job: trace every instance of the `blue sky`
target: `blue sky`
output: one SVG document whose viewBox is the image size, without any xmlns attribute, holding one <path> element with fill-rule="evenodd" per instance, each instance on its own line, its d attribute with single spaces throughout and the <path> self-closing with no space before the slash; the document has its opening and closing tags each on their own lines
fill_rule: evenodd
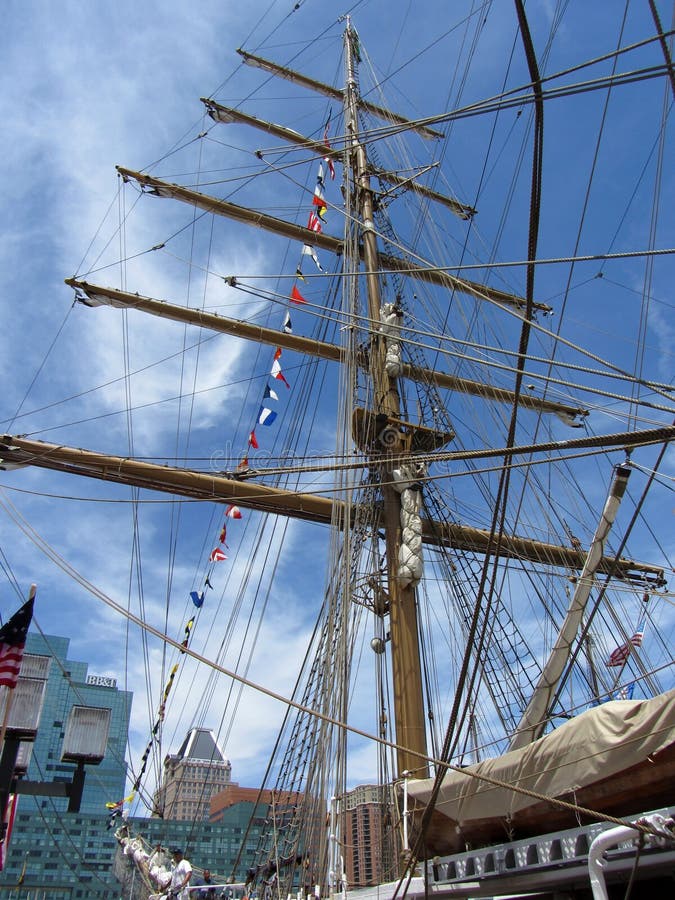
<svg viewBox="0 0 675 900">
<path fill-rule="evenodd" d="M 0 253 L 5 327 L 0 341 L 5 381 L 3 416 L 43 407 L 120 374 L 120 320 L 72 307 L 72 293 L 62 279 L 82 269 L 81 262 L 100 227 L 106 236 L 116 221 L 117 163 L 139 168 L 162 156 L 186 134 L 196 134 L 204 112 L 199 100 L 242 68 L 234 49 L 241 44 L 254 48 L 288 13 L 290 5 L 264 3 L 248 4 L 244 15 L 235 3 L 200 3 L 197 9 L 178 3 L 144 5 L 141 16 L 137 5 L 10 3 L 2 38 L 3 71 L 2 112 L 7 128 L 4 214 L 10 229 Z M 135 631 L 128 636 L 126 623 L 55 565 L 8 518 L 3 520 L 1 545 L 20 587 L 38 583 L 35 621 L 44 632 L 70 635 L 72 656 L 89 661 L 92 673 L 112 675 L 135 693 L 131 755 L 136 765 L 148 736 L 168 668 L 158 641 L 150 639 L 151 700 Z M 130 588 L 129 503 L 80 503 L 77 497 L 119 499 L 118 492 L 32 469 L 10 479 L 20 492 L 9 495 L 39 534 L 38 542 L 52 546 L 85 577 L 124 606 Z M 162 499 L 144 527 L 143 565 L 148 621 L 180 640 L 189 611 L 187 592 L 201 583 L 204 547 L 218 533 L 211 512 L 177 511 Z M 275 593 L 281 612 L 271 611 L 260 643 L 263 647 L 280 638 L 287 653 L 273 658 L 264 651 L 248 676 L 278 692 L 289 692 L 306 646 L 312 617 L 289 595 L 292 579 L 281 575 Z M 11 428 L 24 433 L 38 418 L 44 439 L 95 446 L 105 433 L 122 453 L 126 430 L 121 416 L 49 431 L 54 425 L 124 408 L 124 392 L 119 383 L 77 403 L 17 418 Z M 236 780 L 253 784 L 284 710 L 280 704 L 249 692 L 240 706 L 237 727 L 225 743 Z M 192 723 L 221 729 L 216 705 L 198 722 L 192 699 L 207 689 L 208 673 L 186 662 L 174 689 L 165 731 L 164 752 L 175 749 Z M 198 390 L 233 381 L 241 348 L 229 346 L 224 359 L 221 339 L 201 347 Z M 222 390 L 207 393 L 208 403 L 194 412 L 210 436 L 209 453 L 232 452 L 224 421 L 232 413 Z M 174 325 L 154 323 L 150 348 L 145 325 L 133 322 L 134 368 L 178 349 Z M 170 394 L 180 365 L 176 359 L 156 374 L 151 370 L 133 384 L 135 405 L 151 404 Z M 238 238 L 237 248 L 220 260 L 220 271 L 257 272 L 269 265 L 263 241 Z M 175 413 L 160 406 L 134 422 L 135 440 L 150 453 L 155 452 Z M 160 297 L 176 296 L 166 261 L 138 266 L 135 288 Z M 184 539 L 168 576 L 169 519 L 189 515 L 199 530 L 196 542 Z M 213 620 L 195 631 L 195 649 L 215 656 L 220 639 Z M 283 35 L 314 35 L 317 30 L 316 12 L 309 3 Z M 3 591 L 2 611 L 5 618 L 19 601 L 8 582 Z M 233 407 L 240 398 L 235 386 L 228 394 Z M 302 526 L 289 525 L 307 545 Z M 164 620 L 167 593 L 171 595 L 168 623 Z M 239 522 L 229 528 L 235 539 Z"/>
<path fill-rule="evenodd" d="M 3 74 L 2 108 L 7 127 L 6 177 L 3 206 L 11 234 L 1 250 L 5 329 L 1 340 L 4 374 L 13 384 L 4 395 L 3 415 L 16 412 L 37 371 L 37 379 L 21 408 L 26 411 L 106 380 L 105 373 L 119 373 L 119 323 L 90 318 L 83 309 L 70 312 L 72 293 L 62 280 L 75 272 L 117 191 L 115 163 L 141 167 L 162 154 L 203 116 L 199 97 L 210 93 L 239 63 L 234 51 L 268 4 L 251 4 L 243 21 L 237 4 L 201 3 L 198 12 L 181 4 L 146 4 L 140 16 L 137 4 L 123 3 L 114 8 L 101 4 L 12 3 L 2 36 Z M 125 650 L 126 624 L 49 561 L 5 519 L 1 544 L 21 588 L 33 580 L 39 585 L 35 619 L 44 632 L 70 635 L 72 656 L 89 661 L 91 672 L 112 675 L 135 692 L 133 748 L 136 764 L 146 742 L 162 686 L 161 646 L 151 640 L 152 700 L 146 700 L 146 680 L 135 634 Z M 106 593 L 125 604 L 129 580 L 128 510 L 119 506 L 33 497 L 29 494 L 11 495 L 42 536 Z M 279 704 L 255 697 L 255 726 L 241 725 L 241 747 L 235 734 L 225 749 L 234 762 L 234 778 L 246 782 L 258 768 L 257 756 L 283 711 Z M 163 631 L 162 610 L 167 590 L 166 545 L 161 531 L 167 512 L 144 533 L 144 577 L 150 581 L 148 618 Z M 186 595 L 200 574 L 199 548 L 182 548 L 172 576 L 180 601 L 170 611 L 169 633 L 182 639 Z M 215 711 L 202 723 L 179 714 L 190 696 L 200 692 L 187 665 L 174 691 L 173 714 L 167 721 L 165 751 L 175 750 L 191 723 L 219 727 Z M 271 683 L 279 690 L 291 685 L 298 656 L 304 652 L 307 626 L 295 618 L 284 624 L 272 619 L 269 626 L 275 634 L 287 627 L 288 664 L 277 659 Z M 35 471 L 15 483 L 21 490 L 94 497 L 102 494 L 96 483 L 77 486 Z M 207 344 L 202 352 L 200 376 L 205 385 L 225 383 L 239 351 L 230 350 L 228 363 Z M 136 403 L 151 402 L 166 394 L 174 364 L 154 379 L 152 371 L 134 386 Z M 160 409 L 150 424 L 137 423 L 136 440 L 155 451 L 157 435 L 169 426 Z M 116 416 L 84 428 L 91 446 L 106 433 L 118 442 L 124 427 Z M 169 281 L 151 264 L 142 274 L 148 294 L 171 296 Z M 215 426 L 225 407 L 221 396 L 204 415 L 210 417 L 213 452 L 226 445 L 228 436 Z M 163 340 L 168 354 L 176 349 L 169 326 L 154 330 L 151 355 L 156 357 Z M 103 409 L 117 410 L 125 404 L 120 386 L 103 393 Z M 78 406 L 75 418 L 87 417 L 102 401 L 100 392 Z M 18 602 L 8 583 L 3 590 L 2 613 L 6 617 Z M 70 421 L 61 411 L 45 411 L 42 423 Z M 256 253 L 242 269 L 255 272 L 259 264 Z M 61 337 L 50 354 L 51 343 L 63 325 Z M 255 672 L 263 682 L 270 676 L 264 669 Z M 64 432 L 54 432 L 53 438 L 67 440 Z M 201 529 L 208 531 L 209 512 Z M 113 348 L 109 328 L 117 335 Z M 203 625 L 199 648 L 204 649 Z"/>
<path fill-rule="evenodd" d="M 3 60 L 0 105 L 5 141 L 2 203 L 5 238 L 0 247 L 3 328 L 0 337 L 3 431 L 128 453 L 129 432 L 125 421 L 121 317 L 108 310 L 75 309 L 64 278 L 117 259 L 122 252 L 115 236 L 118 217 L 128 215 L 124 249 L 129 256 L 189 222 L 186 212 L 142 197 L 142 217 L 133 215 L 134 194 L 126 191 L 121 209 L 115 164 L 141 169 L 160 159 L 158 172 L 169 180 L 195 168 L 200 148 L 196 135 L 213 124 L 204 119 L 199 97 L 212 95 L 226 103 L 254 94 L 245 109 L 304 131 L 321 132 L 327 101 L 308 97 L 298 107 L 288 104 L 299 92 L 282 83 L 258 93 L 264 75 L 242 67 L 234 50 L 239 46 L 287 63 L 311 40 L 300 64 L 315 77 L 339 84 L 340 14 L 348 8 L 307 0 L 294 13 L 292 2 L 231 2 L 107 4 L 27 0 L 6 4 L 0 50 Z M 217 458 L 239 452 L 247 423 L 236 418 L 243 401 L 249 415 L 268 366 L 268 353 L 219 338 L 206 340 L 188 354 L 187 371 L 181 368 L 182 328 L 171 323 L 128 319 L 131 369 L 166 360 L 132 380 L 136 452 L 157 457 L 172 436 L 178 403 L 163 403 L 189 382 L 195 390 L 194 407 L 180 409 L 184 423 L 189 414 L 202 441 L 198 454 Z M 0 546 L 21 590 L 38 583 L 36 619 L 44 633 L 71 635 L 73 657 L 91 662 L 90 672 L 113 675 L 135 692 L 132 757 L 143 751 L 162 685 L 162 646 L 150 638 L 151 699 L 136 631 L 93 596 L 52 561 L 3 513 L 0 523 Z M 47 543 L 86 579 L 139 615 L 139 587 L 130 535 L 129 494 L 93 483 L 83 485 L 46 471 L 28 469 L 3 478 L 6 496 Z M 442 111 L 449 92 L 450 58 L 419 56 L 447 21 L 448 43 L 461 32 L 469 4 L 449 12 L 447 3 L 398 3 L 393 17 L 390 3 L 353 3 L 355 23 L 381 78 L 392 72 L 393 103 L 408 115 Z M 189 608 L 188 592 L 199 584 L 221 512 L 162 500 L 141 509 L 144 613 L 155 627 L 180 639 Z M 247 676 L 282 694 L 290 691 L 314 621 L 306 602 L 314 584 L 325 577 L 325 532 L 315 537 L 307 526 L 290 522 L 257 652 Z M 601 158 L 614 156 L 613 178 L 597 183 L 603 201 L 592 204 L 578 252 L 604 252 L 625 207 L 629 184 L 617 180 L 622 155 L 632 168 L 654 136 L 653 111 L 637 93 L 617 117 L 614 142 L 601 148 Z M 224 749 L 233 762 L 233 778 L 246 785 L 256 778 L 284 710 L 281 704 L 246 690 L 233 727 L 223 726 Z M 130 289 L 161 298 L 199 301 L 200 274 L 185 267 L 189 232 L 164 251 L 130 260 L 123 274 Z M 195 634 L 195 649 L 215 657 L 224 638 L 219 627 L 235 600 L 235 586 L 244 580 L 254 532 L 246 522 L 230 524 L 231 557 Z M 245 234 L 219 221 L 215 229 L 209 266 L 217 274 L 271 275 L 288 263 L 260 232 Z M 175 750 L 191 723 L 222 728 L 215 699 L 201 721 L 193 721 L 193 699 L 227 691 L 224 680 L 214 685 L 207 671 L 186 660 L 167 719 L 163 751 Z M 499 73 L 515 36 L 512 10 L 495 4 L 481 42 L 481 58 L 461 99 L 464 104 L 500 91 Z M 598 113 L 598 96 L 580 101 L 580 121 L 571 121 L 565 105 L 549 107 L 547 160 L 562 170 L 576 153 L 580 170 L 590 165 L 591 144 L 575 130 Z M 547 72 L 593 54 L 610 2 L 577 5 L 559 34 Z M 573 226 L 580 212 L 563 178 L 549 180 L 540 257 L 572 253 Z M 489 123 L 468 119 L 453 126 L 452 188 L 470 198 L 477 185 L 475 150 L 489 136 Z M 277 142 L 232 130 L 212 131 L 203 155 L 232 170 L 252 162 L 243 149 Z M 673 305 L 654 305 L 655 327 L 649 337 L 651 378 L 672 379 Z M 203 291 L 206 304 L 228 315 L 275 320 L 279 307 L 257 304 L 213 279 Z M 580 302 L 573 321 L 577 339 L 598 328 L 594 347 L 604 348 L 603 316 Z M 303 188 L 287 180 L 283 195 L 265 178 L 258 199 L 273 213 Z M 646 223 L 623 227 L 617 248 L 646 245 Z M 552 2 L 533 10 L 534 39 L 541 40 L 553 16 Z M 638 283 L 629 264 L 611 270 L 623 293 Z M 9 579 L 0 595 L 0 609 L 5 619 L 19 602 Z M 481 209 L 481 241 L 491 247 L 498 225 Z M 546 269 L 538 282 L 542 298 L 552 298 L 560 283 Z M 609 333 L 617 294 L 610 289 L 599 299 Z M 509 85 L 528 81 L 518 44 Z M 321 449 L 332 448 L 327 407 L 319 421 Z M 654 296 L 665 297 L 670 284 L 664 268 L 657 269 Z M 489 187 L 500 173 L 501 156 L 496 153 L 484 179 Z M 97 275 L 103 284 L 119 284 L 120 268 L 113 267 Z M 56 402 L 109 381 L 113 383 L 66 404 Z M 524 230 L 513 247 L 514 259 L 526 257 Z M 461 246 L 461 232 L 448 230 L 444 238 L 453 249 Z M 590 477 L 588 491 L 602 498 L 606 486 Z M 231 666 L 240 634 L 222 651 Z M 197 453 L 180 434 L 175 453 Z M 270 537 L 270 559 L 282 544 L 278 530 Z M 672 246 L 672 236 L 660 229 L 656 246 Z M 506 152 L 514 153 L 507 128 L 500 135 Z M 311 188 L 313 165 L 297 177 Z M 489 195 L 496 208 L 506 187 Z M 200 239 L 208 239 L 208 225 L 198 223 Z M 665 186 L 672 206 L 672 172 Z M 642 20 L 638 35 L 651 31 Z M 519 178 L 527 183 L 528 163 Z M 186 143 L 184 152 L 166 155 Z"/>
</svg>

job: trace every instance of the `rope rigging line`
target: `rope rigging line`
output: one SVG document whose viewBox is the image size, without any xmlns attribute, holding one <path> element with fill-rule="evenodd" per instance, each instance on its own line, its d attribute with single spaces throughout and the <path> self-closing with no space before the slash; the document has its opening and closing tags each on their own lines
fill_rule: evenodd
<svg viewBox="0 0 675 900">
<path fill-rule="evenodd" d="M 612 400 L 629 403 L 631 398 L 620 394 L 585 385 L 579 382 L 573 382 L 527 371 L 524 376 L 532 380 L 544 380 L 549 384 L 553 384 Z M 131 411 L 147 409 L 191 397 L 233 387 L 239 384 L 249 384 L 264 376 L 258 375 L 194 391 L 188 394 L 178 394 L 158 400 L 149 401 L 131 407 Z M 29 437 L 43 434 L 80 424 L 84 424 L 121 415 L 127 415 L 129 410 L 123 408 L 41 428 L 35 431 L 24 432 L 23 436 Z M 643 386 L 670 400 L 672 394 L 667 385 L 661 385 L 657 382 L 645 381 Z M 654 403 L 644 398 L 635 401 L 643 408 L 667 412 L 672 412 L 672 407 Z M 475 361 L 508 372 L 518 371 L 513 367 L 494 363 L 488 363 L 479 359 Z M 632 382 L 635 380 L 621 369 L 609 376 Z M 572 368 L 587 374 L 596 374 L 595 370 L 562 363 L 561 366 Z M 468 358 L 464 355 L 439 349 L 440 353 L 449 357 Z M 426 348 L 430 346 L 417 342 L 417 347 Z M 561 395 L 570 400 L 570 394 Z M 293 372 L 295 367 L 289 367 L 288 371 Z M 175 458 L 186 458 L 182 455 Z M 414 342 L 408 342 L 414 346 Z"/>
<path fill-rule="evenodd" d="M 473 104 L 443 113 L 412 120 L 403 125 L 383 125 L 367 138 L 366 143 L 383 140 L 395 133 L 477 115 L 499 111 L 527 103 L 534 103 L 533 84 L 529 83 L 490 97 Z M 544 101 L 605 88 L 610 85 L 630 84 L 636 81 L 653 79 L 668 73 L 668 67 L 664 65 L 646 67 L 625 72 L 611 78 L 606 76 L 575 83 L 562 87 L 541 91 Z M 541 78 L 541 84 L 593 65 L 616 56 L 616 51 Z M 660 38 L 656 36 L 621 49 L 620 53 L 625 53 L 656 41 Z M 666 33 L 666 37 L 675 34 L 674 30 Z"/>
<path fill-rule="evenodd" d="M 673 64 L 671 50 L 666 39 L 666 35 L 663 30 L 658 10 L 656 6 L 655 0 L 649 0 L 650 9 L 658 34 L 659 41 L 661 45 L 663 53 L 668 69 L 672 92 L 675 98 L 675 71 Z M 672 46 L 672 30 L 670 33 Z"/>
<path fill-rule="evenodd" d="M 653 188 L 649 232 L 649 245 L 653 246 L 656 240 L 660 209 L 659 200 L 659 193 L 662 185 L 665 148 L 666 125 L 669 105 L 667 90 L 664 92 L 658 148 Z M 645 358 L 647 352 L 648 320 L 651 292 L 654 275 L 654 259 L 648 258 L 645 262 L 645 272 L 643 282 L 639 324 L 634 366 L 636 371 L 642 372 L 644 368 Z M 638 403 L 639 389 L 637 383 L 633 388 L 633 404 Z M 652 3 L 652 9 L 657 25 L 660 29 L 658 18 Z M 671 82 L 675 87 L 675 79 L 673 75 L 671 63 Z"/>
<path fill-rule="evenodd" d="M 607 372 L 567 362 L 556 362 L 556 366 L 594 375 L 602 375 L 635 383 L 637 376 L 602 358 L 581 346 L 562 339 L 560 335 L 532 322 L 532 326 L 542 334 L 554 337 L 556 341 L 607 367 Z M 525 372 L 525 376 L 530 379 L 544 380 L 549 384 L 555 384 L 613 399 L 633 402 L 631 398 L 575 382 L 571 382 L 544 375 Z M 457 356 L 463 360 L 472 359 L 464 353 L 454 353 L 439 346 L 434 346 L 402 335 L 401 342 L 406 345 L 434 351 L 440 355 Z M 668 384 L 645 380 L 640 378 L 638 383 L 669 400 L 672 396 L 672 387 Z M 238 282 L 234 286 L 236 290 L 267 299 L 282 299 L 282 295 L 251 288 Z M 475 346 L 470 342 L 457 340 L 448 335 L 416 329 L 415 333 L 420 336 L 428 336 L 437 340 L 469 346 Z M 367 326 L 373 333 L 378 330 L 379 324 L 362 315 L 352 316 L 351 326 Z M 524 371 L 516 366 L 512 367 L 476 358 L 472 358 L 477 362 L 509 372 Z M 306 311 L 318 317 L 330 318 L 321 311 L 322 307 L 308 303 Z M 494 352 L 515 355 L 516 351 L 494 347 L 484 348 Z M 652 405 L 647 400 L 640 400 L 640 404 L 670 412 L 670 407 Z M 541 361 L 549 362 L 550 358 L 544 359 L 540 357 L 528 355 L 528 359 L 534 362 Z"/>
<path fill-rule="evenodd" d="M 129 565 L 127 589 L 127 604 L 130 611 L 135 581 L 140 614 L 145 619 L 145 599 L 142 572 L 142 555 L 141 536 L 139 526 L 139 508 L 137 503 L 140 493 L 139 488 L 130 487 L 132 527 L 132 544 Z M 127 441 L 130 456 L 134 454 L 134 437 L 131 394 L 129 328 L 128 317 L 125 313 L 122 317 L 123 358 L 123 374 L 120 379 L 124 386 Z M 118 221 L 117 234 L 119 245 L 120 284 L 126 285 L 126 247 L 128 214 L 126 208 L 126 193 L 118 188 Z M 150 656 L 146 635 L 141 635 L 142 657 L 147 689 L 146 698 L 148 720 L 152 722 L 151 676 Z M 125 662 L 124 677 L 125 689 L 128 689 L 128 658 L 130 634 L 127 620 L 125 638 Z M 137 792 L 133 791 L 131 797 Z"/>
<path fill-rule="evenodd" d="M 163 782 L 162 747 L 172 746 L 187 716 L 192 728 L 213 720 L 218 744 L 234 753 L 250 692 L 259 707 L 268 702 L 280 714 L 269 716 L 250 744 L 257 777 L 259 748 L 275 741 L 233 871 L 253 851 L 266 900 L 282 900 L 282 862 L 294 857 L 303 883 L 323 883 L 317 874 L 330 853 L 336 863 L 325 870 L 340 875 L 339 857 L 353 841 L 326 823 L 325 797 L 346 798 L 354 770 L 347 766 L 368 756 L 385 804 L 398 802 L 393 772 L 408 749 L 397 724 L 390 656 L 371 654 L 368 640 L 399 649 L 396 630 L 389 631 L 388 570 L 384 559 L 391 521 L 381 512 L 396 482 L 389 465 L 414 462 L 435 466 L 419 475 L 418 491 L 424 510 L 426 568 L 414 597 L 422 662 L 422 730 L 430 736 L 427 754 L 412 751 L 437 773 L 431 801 L 415 822 L 422 821 L 406 874 L 411 878 L 445 773 L 461 773 L 515 728 L 531 687 L 543 671 L 535 650 L 553 643 L 566 595 L 571 597 L 588 541 L 589 513 L 605 462 L 638 446 L 642 489 L 631 520 L 604 553 L 627 579 L 614 587 L 612 573 L 594 585 L 595 603 L 547 715 L 585 707 L 584 696 L 613 699 L 628 677 L 638 691 L 656 689 L 672 674 L 672 662 L 652 666 L 668 654 L 667 638 L 659 633 L 673 596 L 655 588 L 648 635 L 655 643 L 643 654 L 632 654 L 625 670 L 605 672 L 600 665 L 614 635 L 626 630 L 636 604 L 638 577 L 657 585 L 656 566 L 623 558 L 630 531 L 646 517 L 648 489 L 656 483 L 675 491 L 673 479 L 658 471 L 675 428 L 660 421 L 673 412 L 673 387 L 649 376 L 666 377 L 665 331 L 647 333 L 651 295 L 660 293 L 647 274 L 641 291 L 644 318 L 639 328 L 610 344 L 611 328 L 621 315 L 610 294 L 581 279 L 581 263 L 624 271 L 626 282 L 643 259 L 646 269 L 671 263 L 675 248 L 656 249 L 656 200 L 649 241 L 635 240 L 645 250 L 613 251 L 623 217 L 606 254 L 584 254 L 581 243 L 613 89 L 674 75 L 668 51 L 663 66 L 657 42 L 667 48 L 665 32 L 622 48 L 623 32 L 601 42 L 615 51 L 552 75 L 544 74 L 570 0 L 559 0 L 547 21 L 546 45 L 538 60 L 527 23 L 525 0 L 514 0 L 530 83 L 506 90 L 522 63 L 513 54 L 499 94 L 469 104 L 468 78 L 497 19 L 491 0 L 476 0 L 469 15 L 442 35 L 434 35 L 430 47 L 456 32 L 459 52 L 445 60 L 445 74 L 450 82 L 441 114 L 416 123 L 444 122 L 454 138 L 474 137 L 471 165 L 481 176 L 475 184 L 458 161 L 452 168 L 447 142 L 439 149 L 445 172 L 406 165 L 392 170 L 383 140 L 397 144 L 403 165 L 410 162 L 403 144 L 412 123 L 377 126 L 366 141 L 375 168 L 363 176 L 372 179 L 375 226 L 356 215 L 357 193 L 344 165 L 343 206 L 323 197 L 323 173 L 329 159 L 297 145 L 259 150 L 259 171 L 202 167 L 202 154 L 251 152 L 236 143 L 219 142 L 210 128 L 182 140 L 152 164 L 174 172 L 170 176 L 219 194 L 259 198 L 262 210 L 289 217 L 288 234 L 301 235 L 308 203 L 324 234 L 316 246 L 300 237 L 277 247 L 256 237 L 232 238 L 233 229 L 194 204 L 188 223 L 170 207 L 158 212 L 159 232 L 173 231 L 165 242 L 135 254 L 129 215 L 145 190 L 130 198 L 120 183 L 117 230 L 109 254 L 126 291 L 127 274 L 141 274 L 140 288 L 160 267 L 185 304 L 202 317 L 206 310 L 220 311 L 222 333 L 236 336 L 238 316 L 262 337 L 219 342 L 199 323 L 181 334 L 162 322 L 154 334 L 138 325 L 132 295 L 100 287 L 99 302 L 125 305 L 121 321 L 123 376 L 28 411 L 51 347 L 9 424 L 46 424 L 28 435 L 79 434 L 78 446 L 98 428 L 125 457 L 6 438 L 7 467 L 31 453 L 64 485 L 62 474 L 89 469 L 109 481 L 136 479 L 125 498 L 73 497 L 10 486 L 0 490 L 0 507 L 44 557 L 125 622 L 125 685 L 134 672 L 145 678 L 150 740 L 143 758 L 129 765 L 138 804 L 159 804 Z M 130 520 L 127 580 L 117 600 L 78 571 L 56 545 L 44 540 L 12 504 L 11 494 L 129 505 L 129 515 L 112 506 L 94 510 L 102 518 Z M 575 219 L 571 177 L 567 203 L 542 217 L 542 237 L 538 244 L 542 192 L 543 114 L 547 100 L 578 95 L 599 111 L 605 101 L 589 175 L 576 172 L 585 203 Z M 405 454 L 373 453 L 358 416 L 367 417 L 380 399 L 367 376 L 380 344 L 401 343 L 401 376 L 391 378 Z M 388 186 L 383 177 L 375 188 L 379 173 L 410 173 L 425 189 L 442 181 L 471 184 L 483 219 L 458 222 L 428 197 Z M 212 542 L 230 490 L 244 510 L 281 508 L 284 491 L 297 495 L 288 509 L 310 520 L 314 516 L 320 527 L 315 542 L 304 524 L 257 511 Z M 533 800 L 647 834 L 648 828 L 480 774 L 467 774 Z M 368 279 L 401 310 L 400 327 L 358 312 Z M 384 245 L 394 267 L 400 253 L 403 268 L 364 272 L 359 261 L 359 233 Z M 512 252 L 525 233 L 514 220 L 526 190 L 522 181 L 532 151 L 529 229 L 526 252 Z M 263 46 L 304 0 L 279 19 L 271 2 L 248 36 L 264 34 Z M 331 130 L 330 159 L 346 162 L 350 135 L 340 121 Z M 464 295 L 458 282 L 478 268 L 493 285 Z M 282 100 L 263 89 L 274 76 L 263 76 L 248 96 L 282 109 Z M 360 695 L 349 699 L 358 675 L 375 692 L 367 720 Z M 667 560 L 667 549 L 645 522 L 649 559 Z M 524 276 L 526 287 L 512 308 L 496 299 Z M 404 823 L 392 813 L 381 826 L 393 847 Z M 579 81 L 568 76 L 600 62 L 611 74 Z M 195 171 L 172 158 L 176 151 L 194 148 L 200 159 Z M 325 266 L 335 239 L 332 218 L 344 220 L 344 242 Z M 145 499 L 172 483 L 193 496 Z M 268 815 L 256 849 L 250 844 L 253 818 Z M 321 162 L 316 187 L 311 173 L 303 183 L 296 166 Z M 612 182 L 619 214 L 631 180 Z M 418 57 L 377 77 L 371 95 Z M 558 306 L 557 327 L 535 321 L 548 315 L 543 300 Z M 551 412 L 581 428 L 570 441 Z M 496 188 L 496 177 L 514 160 L 514 180 Z M 280 176 L 281 193 L 268 195 L 264 174 Z M 568 256 L 552 256 L 544 224 Z M 318 72 L 323 49 L 315 40 L 308 57 Z M 322 564 L 326 593 L 308 586 Z M 118 326 L 99 317 L 92 327 L 95 336 Z M 109 349 L 91 366 L 90 384 L 107 361 Z M 191 613 L 182 642 L 174 617 Z M 405 276 L 425 272 L 452 277 L 414 281 Z M 179 320 L 178 306 L 165 305 L 165 319 Z M 547 106 L 547 153 L 555 146 Z M 282 338 L 292 314 L 298 337 Z M 596 245 L 603 246 L 614 225 L 609 220 Z M 274 629 L 271 660 L 260 658 Z M 315 871 L 297 848 L 312 848 Z M 265 881 L 264 862 L 274 863 L 278 872 Z M 221 275 L 230 265 L 256 274 Z M 339 426 L 334 448 L 328 435 L 334 418 Z M 206 781 L 194 798 L 202 805 L 208 795 Z M 283 720 L 275 739 L 266 737 L 276 719 Z M 648 358 L 648 338 L 664 355 Z M 296 53 L 295 41 L 281 46 L 283 56 Z M 160 308 L 152 298 L 139 297 L 149 311 Z M 367 113 L 356 123 L 355 133 L 367 126 Z M 317 37 L 333 38 L 334 23 Z M 153 456 L 164 444 L 172 456 Z M 428 373 L 441 370 L 442 387 Z M 196 823 L 184 831 L 189 846 Z M 278 619 L 271 601 L 283 601 Z M 315 340 L 314 356 L 301 351 Z M 186 502 L 212 503 L 207 511 Z M 665 117 L 659 134 L 664 155 Z M 574 473 L 573 460 L 589 461 Z M 430 265 L 451 258 L 457 265 Z"/>
<path fill-rule="evenodd" d="M 465 653 L 457 679 L 457 685 L 440 758 L 449 759 L 456 749 L 458 737 L 457 724 L 463 696 L 467 704 L 473 692 L 478 669 L 471 671 L 472 651 L 478 638 L 477 660 L 481 658 L 481 650 L 486 637 L 486 627 L 494 598 L 494 578 L 488 583 L 488 573 L 491 557 L 493 567 L 497 566 L 506 512 L 511 473 L 509 459 L 505 457 L 505 464 L 499 480 L 487 549 L 481 571 L 476 597 L 474 613 L 467 632 Z M 517 15 L 529 69 L 536 96 L 535 111 L 535 135 L 533 153 L 531 199 L 528 241 L 528 256 L 535 259 L 538 234 L 542 172 L 543 134 L 543 107 L 542 90 L 536 57 L 522 0 L 515 0 Z M 412 849 L 409 867 L 411 871 L 423 848 L 426 832 L 436 805 L 441 786 L 442 770 L 438 770 L 429 801 L 423 813 L 418 836 Z M 534 289 L 534 267 L 527 266 L 527 313 L 522 323 L 519 351 L 522 369 L 528 346 Z M 515 432 L 518 407 L 517 401 L 523 374 L 519 372 L 516 379 L 515 396 L 507 438 L 507 448 L 511 448 L 515 441 Z M 480 626 L 480 612 L 484 615 L 484 627 Z"/>
<path fill-rule="evenodd" d="M 330 724 L 336 725 L 352 733 L 394 748 L 396 745 L 345 723 L 337 721 L 315 710 L 306 708 L 290 699 L 253 682 L 211 661 L 189 648 L 185 648 L 176 641 L 125 609 L 85 579 L 69 564 L 26 522 L 18 511 L 7 500 L 3 500 L 2 504 L 6 511 L 33 543 L 91 593 L 120 614 L 176 650 L 182 650 L 196 660 L 247 686 L 300 711 L 308 713 Z M 562 807 L 576 810 L 583 814 L 587 814 L 605 821 L 635 826 L 620 819 L 608 816 L 532 792 L 501 783 L 481 776 L 481 780 L 511 789 L 537 799 L 547 800 Z M 463 770 L 439 759 L 429 760 L 438 766 L 459 771 Z"/>
</svg>

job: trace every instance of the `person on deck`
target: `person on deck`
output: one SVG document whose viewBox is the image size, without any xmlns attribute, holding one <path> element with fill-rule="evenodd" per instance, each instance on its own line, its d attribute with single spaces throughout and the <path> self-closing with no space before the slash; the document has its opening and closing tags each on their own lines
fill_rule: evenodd
<svg viewBox="0 0 675 900">
<path fill-rule="evenodd" d="M 171 850 L 174 865 L 173 869 L 169 894 L 178 900 L 189 900 L 189 892 L 187 889 L 192 873 L 192 868 L 189 861 L 185 858 L 181 849 L 176 848 Z"/>
<path fill-rule="evenodd" d="M 209 869 L 204 869 L 203 873 L 201 889 L 197 892 L 198 900 L 215 900 L 216 896 L 216 889 L 213 885 L 213 881 L 211 873 Z"/>
</svg>

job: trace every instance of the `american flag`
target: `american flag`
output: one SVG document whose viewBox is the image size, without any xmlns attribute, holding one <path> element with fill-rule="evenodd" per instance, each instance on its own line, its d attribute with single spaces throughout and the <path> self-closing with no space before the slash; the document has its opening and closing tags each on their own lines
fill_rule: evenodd
<svg viewBox="0 0 675 900">
<path fill-rule="evenodd" d="M 638 647 L 642 644 L 644 629 L 644 622 L 642 622 L 636 631 L 626 643 L 616 648 L 611 654 L 607 663 L 609 667 L 621 666 L 626 662 L 634 647 Z"/>
<path fill-rule="evenodd" d="M 36 586 L 32 585 L 28 601 L 9 619 L 5 625 L 0 628 L 0 684 L 12 689 L 16 686 L 19 674 L 28 629 L 32 618 Z"/>
</svg>

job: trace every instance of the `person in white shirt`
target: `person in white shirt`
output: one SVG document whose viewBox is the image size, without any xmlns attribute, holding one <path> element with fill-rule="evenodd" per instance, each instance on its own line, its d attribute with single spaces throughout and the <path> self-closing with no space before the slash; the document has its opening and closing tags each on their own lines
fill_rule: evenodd
<svg viewBox="0 0 675 900">
<path fill-rule="evenodd" d="M 189 900 L 189 892 L 187 889 L 192 873 L 192 868 L 189 861 L 185 858 L 181 849 L 176 848 L 171 850 L 174 866 L 172 872 L 170 890 L 170 894 L 178 900 Z"/>
</svg>

